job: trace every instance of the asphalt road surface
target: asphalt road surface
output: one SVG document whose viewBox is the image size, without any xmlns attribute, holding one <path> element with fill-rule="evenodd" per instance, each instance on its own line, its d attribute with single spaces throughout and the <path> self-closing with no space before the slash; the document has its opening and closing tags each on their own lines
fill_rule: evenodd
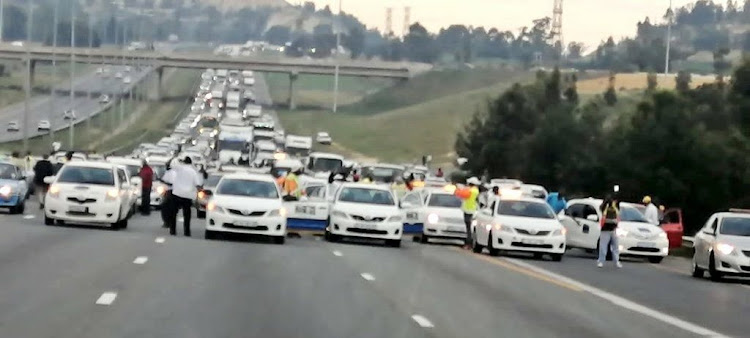
<svg viewBox="0 0 750 338">
<path fill-rule="evenodd" d="M 522 259 L 520 266 L 512 259 L 473 254 L 448 244 L 423 245 L 406 241 L 401 249 L 383 247 L 378 243 L 327 243 L 316 237 L 289 238 L 284 246 L 271 244 L 261 239 L 233 237 L 214 241 L 203 240 L 203 220 L 194 222 L 192 238 L 168 236 L 157 214 L 148 217 L 134 216 L 127 230 L 115 231 L 91 227 L 43 226 L 40 213 L 30 203 L 26 215 L 0 215 L 2 230 L 0 242 L 0 337 L 429 337 L 687 337 L 723 334 L 746 336 L 747 325 L 741 326 L 750 292 L 743 284 L 701 281 L 645 263 L 627 262 L 622 270 L 596 269 L 591 258 L 567 257 L 560 263 Z M 624 299 L 639 303 L 643 308 L 630 309 L 628 305 L 591 292 L 575 282 L 551 277 L 544 271 L 560 271 Z M 712 328 L 706 332 L 673 324 L 662 315 Z"/>
</svg>

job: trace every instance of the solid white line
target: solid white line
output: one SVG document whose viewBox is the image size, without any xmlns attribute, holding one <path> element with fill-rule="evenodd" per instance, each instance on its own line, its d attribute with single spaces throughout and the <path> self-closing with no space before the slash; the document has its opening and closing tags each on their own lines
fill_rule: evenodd
<svg viewBox="0 0 750 338">
<path fill-rule="evenodd" d="M 163 243 L 165 242 L 165 238 L 163 237 L 157 237 L 155 240 L 156 243 Z"/>
<path fill-rule="evenodd" d="M 670 315 L 650 308 L 616 295 L 583 283 L 565 276 L 560 275 L 542 268 L 515 259 L 505 258 L 506 261 L 558 280 L 574 285 L 591 294 L 606 300 L 620 307 L 633 311 L 698 335 L 716 337 L 729 337 L 725 335 L 709 329 L 686 321 Z"/>
<path fill-rule="evenodd" d="M 35 215 L 24 215 L 23 218 L 26 219 L 34 219 L 35 217 Z"/>
<path fill-rule="evenodd" d="M 340 251 L 336 250 L 332 251 L 333 255 L 339 257 L 343 256 L 343 255 Z"/>
<path fill-rule="evenodd" d="M 425 328 L 433 328 L 434 326 L 427 318 L 421 315 L 417 314 L 416 314 L 410 317 L 422 327 Z"/>
<path fill-rule="evenodd" d="M 375 277 L 372 275 L 368 273 L 362 273 L 361 276 L 364 279 L 368 281 L 372 281 L 375 280 Z"/>
<path fill-rule="evenodd" d="M 105 292 L 97 299 L 96 304 L 101 305 L 111 305 L 117 297 L 117 293 L 111 292 Z"/>
<path fill-rule="evenodd" d="M 144 256 L 138 256 L 133 262 L 134 264 L 138 264 L 140 265 L 144 264 L 148 261 L 148 257 Z"/>
</svg>

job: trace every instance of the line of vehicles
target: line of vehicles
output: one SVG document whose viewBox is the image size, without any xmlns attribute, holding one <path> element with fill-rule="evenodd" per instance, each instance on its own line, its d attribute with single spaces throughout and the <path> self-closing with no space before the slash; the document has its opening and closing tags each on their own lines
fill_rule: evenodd
<svg viewBox="0 0 750 338">
<path fill-rule="evenodd" d="M 440 240 L 466 240 L 467 232 L 460 200 L 454 193 L 456 186 L 435 175 L 424 165 L 376 163 L 357 163 L 337 154 L 315 151 L 313 143 L 331 144 L 330 135 L 288 135 L 279 129 L 275 118 L 253 102 L 252 72 L 210 70 L 203 73 L 203 80 L 190 112 L 178 125 L 173 133 L 154 144 L 143 144 L 127 156 L 93 160 L 80 153 L 56 175 L 47 179 L 50 186 L 45 207 L 45 225 L 58 222 L 107 224 L 116 229 L 125 228 L 140 198 L 140 182 L 136 174 L 141 160 L 146 159 L 161 177 L 168 162 L 176 158 L 190 157 L 197 168 L 205 173 L 205 183 L 194 200 L 198 218 L 205 218 L 206 239 L 215 239 L 222 233 L 239 233 L 265 236 L 282 245 L 288 232 L 311 231 L 321 233 L 326 240 L 335 242 L 350 238 L 380 240 L 389 246 L 397 247 L 410 235 L 425 244 Z M 568 249 L 577 248 L 592 252 L 598 249 L 601 199 L 589 198 L 569 200 L 562 211 L 555 213 L 546 200 L 548 193 L 544 187 L 515 180 L 493 179 L 486 183 L 487 192 L 496 186 L 501 193 L 499 197 L 481 194 L 479 211 L 473 216 L 469 234 L 474 252 L 496 255 L 506 252 L 523 252 L 561 262 Z M 697 278 L 707 271 L 716 279 L 731 275 L 750 275 L 750 211 L 736 211 L 715 214 L 697 236 L 693 273 Z M 678 237 L 669 226 L 682 221 L 679 212 L 676 220 L 665 214 L 665 224 L 655 225 L 646 220 L 639 204 L 621 203 L 621 223 L 616 231 L 622 255 L 642 258 L 652 263 L 659 263 L 677 243 L 670 239 Z M 298 198 L 286 199 L 278 180 L 291 172 L 301 172 Z M 159 207 L 165 187 L 156 182 L 151 193 L 152 206 Z M 230 92 L 239 92 L 240 103 L 228 102 Z M 396 188 L 413 178 L 411 191 Z M 368 179 L 357 182 L 355 176 Z"/>
</svg>

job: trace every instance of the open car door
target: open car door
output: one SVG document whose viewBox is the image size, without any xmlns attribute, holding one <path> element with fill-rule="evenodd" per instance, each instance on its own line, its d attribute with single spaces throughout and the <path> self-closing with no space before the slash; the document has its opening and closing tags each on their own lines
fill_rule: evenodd
<svg viewBox="0 0 750 338">
<path fill-rule="evenodd" d="M 665 210 L 662 218 L 660 224 L 661 228 L 666 232 L 669 243 L 669 248 L 677 248 L 682 246 L 682 238 L 684 234 L 683 221 L 682 213 L 681 209 L 675 208 Z"/>
<path fill-rule="evenodd" d="M 304 192 L 303 197 L 298 201 L 285 201 L 284 205 L 287 211 L 287 229 L 294 230 L 319 231 L 322 233 L 324 231 L 329 214 L 329 207 L 328 198 L 329 190 L 327 184 L 319 183 L 315 182 L 307 185 L 303 188 Z"/>
</svg>

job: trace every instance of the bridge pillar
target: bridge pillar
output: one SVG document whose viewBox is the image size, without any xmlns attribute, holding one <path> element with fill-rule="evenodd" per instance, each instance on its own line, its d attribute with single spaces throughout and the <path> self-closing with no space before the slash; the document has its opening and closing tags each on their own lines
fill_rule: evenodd
<svg viewBox="0 0 750 338">
<path fill-rule="evenodd" d="M 294 71 L 294 72 L 289 73 L 289 89 L 288 106 L 289 110 L 295 110 L 296 108 L 296 104 L 294 98 L 294 82 L 297 80 L 298 76 L 298 72 Z"/>
<path fill-rule="evenodd" d="M 30 63 L 29 68 L 29 72 L 28 77 L 29 75 L 29 87 L 33 90 L 34 83 L 35 77 L 35 70 L 37 61 L 32 59 L 28 61 L 26 61 Z"/>
<path fill-rule="evenodd" d="M 164 69 L 164 67 L 157 67 L 155 71 L 156 76 L 156 80 L 153 98 L 153 100 L 157 101 L 161 101 L 162 97 L 162 84 Z"/>
</svg>

